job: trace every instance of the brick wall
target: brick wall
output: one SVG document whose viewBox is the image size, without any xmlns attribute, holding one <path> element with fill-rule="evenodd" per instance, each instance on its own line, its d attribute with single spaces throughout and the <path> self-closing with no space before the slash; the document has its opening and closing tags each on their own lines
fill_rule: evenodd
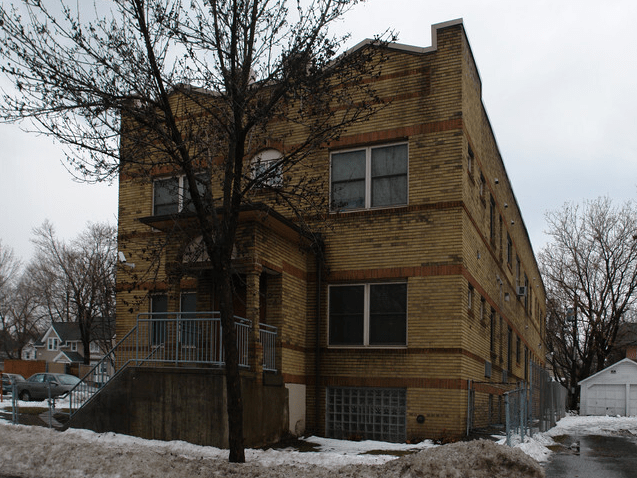
<svg viewBox="0 0 637 478">
<path fill-rule="evenodd" d="M 485 362 L 493 363 L 492 381 L 499 381 L 507 364 L 509 328 L 512 339 L 510 380 L 524 379 L 524 363 L 516 360 L 517 338 L 535 360 L 543 363 L 545 293 L 525 226 L 481 99 L 481 82 L 461 23 L 437 30 L 437 49 L 419 53 L 398 49 L 388 50 L 388 58 L 374 84 L 386 106 L 368 121 L 354 126 L 326 148 L 315 151 L 307 161 L 288 172 L 293 177 L 306 177 L 329 197 L 330 153 L 343 149 L 401 142 L 409 145 L 408 206 L 327 214 L 309 221 L 315 231 L 321 231 L 325 244 L 325 263 L 318 291 L 317 264 L 308 242 L 290 224 L 262 218 L 240 226 L 236 261 L 261 267 L 266 313 L 260 312 L 261 319 L 279 328 L 277 363 L 286 382 L 307 386 L 307 423 L 317 433 L 324 433 L 325 389 L 331 386 L 407 388 L 407 437 L 461 436 L 466 422 L 467 380 L 484 380 Z M 148 178 L 123 175 L 120 181 L 119 247 L 136 266 L 118 271 L 117 332 L 119 337 L 132 327 L 136 313 L 148 310 L 148 294 L 156 290 L 171 291 L 171 307 L 178 309 L 178 290 L 197 286 L 194 277 L 172 275 L 166 265 L 178 260 L 188 237 L 173 235 L 169 247 L 161 247 L 168 237 L 139 222 L 138 218 L 152 215 L 152 184 Z M 333 347 L 328 344 L 328 285 L 355 284 L 394 281 L 407 282 L 407 346 L 382 348 Z M 527 306 L 516 294 L 517 278 L 516 256 L 520 262 L 520 277 L 528 276 L 530 291 Z M 302 129 L 276 123 L 272 128 L 289 128 L 288 139 L 292 143 L 302 138 Z M 204 293 L 211 285 L 200 283 L 197 289 L 202 300 L 213 301 Z M 511 239 L 512 261 L 507 261 L 507 237 Z M 152 262 L 155 252 L 162 249 L 161 262 Z M 278 207 L 279 212 L 293 221 L 287 210 Z M 425 416 L 424 424 L 417 423 L 417 415 Z M 467 160 L 472 149 L 471 170 Z M 473 290 L 470 307 L 468 291 Z"/>
</svg>

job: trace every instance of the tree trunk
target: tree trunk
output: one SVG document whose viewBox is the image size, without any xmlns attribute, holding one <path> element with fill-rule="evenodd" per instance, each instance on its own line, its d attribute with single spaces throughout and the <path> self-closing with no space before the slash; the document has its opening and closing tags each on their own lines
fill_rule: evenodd
<svg viewBox="0 0 637 478">
<path fill-rule="evenodd" d="M 243 427 L 243 406 L 240 375 L 239 370 L 237 342 L 234 319 L 232 275 L 229 267 L 221 267 L 221 273 L 216 276 L 215 287 L 218 291 L 222 329 L 222 339 L 225 357 L 227 406 L 228 422 L 229 462 L 245 463 Z"/>
</svg>

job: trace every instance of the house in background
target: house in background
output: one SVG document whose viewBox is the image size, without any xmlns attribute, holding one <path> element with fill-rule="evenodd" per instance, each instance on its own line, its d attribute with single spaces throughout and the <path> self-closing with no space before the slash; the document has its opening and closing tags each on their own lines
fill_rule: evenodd
<svg viewBox="0 0 637 478">
<path fill-rule="evenodd" d="M 530 364 L 545 364 L 545 291 L 524 221 L 482 101 L 482 84 L 461 19 L 433 26 L 431 47 L 388 44 L 381 74 L 372 80 L 386 107 L 368 121 L 354 126 L 328 147 L 314 151 L 308 163 L 288 172 L 317 181 L 331 207 L 319 249 L 286 210 L 269 207 L 267 190 L 255 190 L 251 205 L 242 210 L 234 259 L 237 327 L 245 406 L 246 446 L 273 440 L 285 432 L 392 441 L 464 436 L 468 421 L 469 389 L 482 395 L 475 405 L 485 412 L 471 420 L 488 425 L 490 412 L 503 404 L 503 385 L 528 380 Z M 117 275 L 117 332 L 127 339 L 117 357 L 127 354 L 128 367 L 71 420 L 71 426 L 114 431 L 165 440 L 180 439 L 208 445 L 226 445 L 222 352 L 219 347 L 219 327 L 217 306 L 209 276 L 209 266 L 185 200 L 183 177 L 160 167 L 150 182 L 137 179 L 127 164 L 119 176 L 119 249 L 136 268 L 122 268 Z M 165 244 L 155 280 L 140 283 L 134 279 L 152 266 L 146 251 L 151 240 Z M 279 158 L 281 145 L 272 145 L 245 164 Z M 378 47 L 367 40 L 348 52 Z M 59 335 L 51 330 L 44 343 L 54 345 Z M 273 128 L 298 128 L 274 123 Z M 268 184 L 276 188 L 283 177 Z"/>
<path fill-rule="evenodd" d="M 94 364 L 100 361 L 104 355 L 114 344 L 114 319 L 98 319 L 95 324 L 89 351 L 85 351 L 82 342 L 79 324 L 75 322 L 53 322 L 48 329 L 34 345 L 35 353 L 33 359 L 42 360 L 48 363 L 69 364 L 82 364 L 87 353 L 90 355 L 89 363 Z"/>
<path fill-rule="evenodd" d="M 37 350 L 35 346 L 35 340 L 31 340 L 23 347 L 22 352 L 21 359 L 27 361 L 32 361 L 37 360 Z"/>
</svg>

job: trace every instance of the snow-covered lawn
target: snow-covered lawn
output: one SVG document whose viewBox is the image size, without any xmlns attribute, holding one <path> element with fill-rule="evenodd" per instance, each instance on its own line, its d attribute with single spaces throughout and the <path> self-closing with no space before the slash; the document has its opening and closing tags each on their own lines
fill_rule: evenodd
<svg viewBox="0 0 637 478">
<path fill-rule="evenodd" d="M 194 445 L 179 441 L 168 442 L 148 440 L 110 433 L 98 434 L 87 430 L 71 429 L 61 432 L 38 426 L 14 425 L 0 421 L 0 471 L 4 474 L 25 477 L 60 476 L 73 477 L 163 477 L 232 476 L 269 478 L 274 477 L 319 477 L 331 478 L 335 476 L 392 478 L 401 476 L 438 477 L 472 476 L 476 477 L 513 476 L 524 477 L 543 476 L 543 471 L 535 460 L 546 461 L 551 453 L 547 447 L 554 443 L 550 437 L 581 432 L 600 434 L 631 433 L 637 435 L 637 418 L 589 417 L 567 417 L 559 422 L 558 426 L 544 434 L 538 434 L 513 448 L 482 440 L 441 446 L 426 441 L 416 445 L 366 441 L 356 442 L 310 437 L 304 440 L 316 445 L 313 452 L 303 452 L 293 449 L 246 450 L 246 464 L 227 464 L 227 450 Z M 46 407 L 46 402 L 32 403 L 18 402 L 21 407 Z M 390 453 L 402 451 L 414 452 L 401 458 Z M 57 408 L 68 406 L 63 400 L 56 403 Z M 11 405 L 5 400 L 0 407 Z"/>
</svg>

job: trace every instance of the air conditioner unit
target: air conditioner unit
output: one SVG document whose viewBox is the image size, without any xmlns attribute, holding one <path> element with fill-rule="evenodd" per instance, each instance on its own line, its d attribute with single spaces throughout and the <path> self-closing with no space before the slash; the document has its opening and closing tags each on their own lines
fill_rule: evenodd
<svg viewBox="0 0 637 478">
<path fill-rule="evenodd" d="M 527 293 L 527 287 L 525 286 L 518 286 L 517 289 L 517 295 L 522 297 L 526 297 Z"/>
</svg>

